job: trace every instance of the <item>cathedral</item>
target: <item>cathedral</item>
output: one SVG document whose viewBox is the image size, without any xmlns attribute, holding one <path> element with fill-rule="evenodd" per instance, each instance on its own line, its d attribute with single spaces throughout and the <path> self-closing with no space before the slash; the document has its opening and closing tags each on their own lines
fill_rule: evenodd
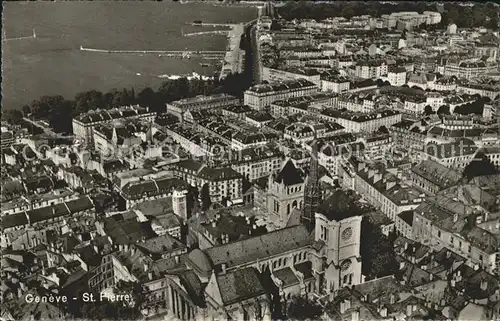
<svg viewBox="0 0 500 321">
<path fill-rule="evenodd" d="M 317 174 L 317 169 L 311 168 L 308 176 L 290 161 L 285 161 L 280 170 L 269 178 L 269 215 L 283 227 L 260 236 L 250 237 L 201 250 L 197 249 L 165 260 L 155 271 L 146 284 L 154 297 L 161 301 L 177 319 L 255 319 L 270 320 L 276 301 L 284 301 L 295 295 L 322 297 L 335 292 L 345 286 L 362 283 L 360 249 L 361 220 L 365 210 L 350 194 L 337 189 L 322 201 L 318 182 L 313 180 Z M 290 222 L 290 215 L 299 212 L 300 219 L 294 224 Z"/>
</svg>

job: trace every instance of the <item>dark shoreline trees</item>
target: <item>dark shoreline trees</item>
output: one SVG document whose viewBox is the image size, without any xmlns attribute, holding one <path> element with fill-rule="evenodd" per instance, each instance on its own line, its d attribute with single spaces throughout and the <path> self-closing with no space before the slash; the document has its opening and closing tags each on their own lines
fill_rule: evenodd
<svg viewBox="0 0 500 321">
<path fill-rule="evenodd" d="M 165 111 L 165 104 L 183 98 L 193 97 L 199 95 L 209 95 L 217 93 L 225 93 L 240 96 L 249 85 L 249 81 L 243 81 L 246 75 L 240 74 L 230 74 L 227 78 L 221 81 L 217 78 L 206 80 L 197 78 L 191 79 L 184 78 L 166 80 L 156 91 L 148 86 L 136 94 L 134 89 L 123 88 L 122 90 L 113 89 L 105 93 L 95 90 L 89 90 L 76 94 L 74 100 L 67 100 L 62 95 L 44 96 L 35 100 L 31 104 L 23 106 L 21 110 L 15 109 L 2 110 L 2 119 L 13 124 L 23 124 L 23 116 L 35 120 L 45 120 L 56 133 L 72 133 L 72 119 L 76 116 L 91 110 L 104 109 L 109 109 L 122 106 L 138 104 L 142 106 L 149 107 L 151 111 L 161 113 Z"/>
</svg>

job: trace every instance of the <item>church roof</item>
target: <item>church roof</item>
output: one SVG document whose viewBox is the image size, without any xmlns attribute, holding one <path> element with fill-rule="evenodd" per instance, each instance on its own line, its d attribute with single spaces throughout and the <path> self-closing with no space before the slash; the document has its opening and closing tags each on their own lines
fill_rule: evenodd
<svg viewBox="0 0 500 321">
<path fill-rule="evenodd" d="M 211 272 L 212 270 L 212 264 L 210 259 L 209 256 L 199 249 L 194 249 L 194 250 L 190 252 L 188 256 L 188 260 L 199 270 L 202 272 Z"/>
<path fill-rule="evenodd" d="M 264 259 L 295 249 L 301 248 L 311 244 L 312 240 L 310 234 L 303 225 L 299 225 L 278 230 L 262 235 L 210 248 L 205 250 L 206 254 L 211 260 L 214 266 L 224 263 L 229 267 Z"/>
<path fill-rule="evenodd" d="M 278 173 L 275 178 L 275 182 L 282 183 L 287 186 L 299 184 L 304 182 L 304 178 L 305 174 L 301 169 L 297 168 L 291 160 L 288 160 Z"/>
<path fill-rule="evenodd" d="M 330 220 L 340 221 L 347 218 L 356 216 L 360 216 L 367 212 L 367 209 L 363 209 L 355 199 L 349 194 L 344 191 L 340 190 L 336 190 L 333 194 L 328 197 L 319 207 L 317 211 L 318 212 L 323 214 Z"/>
</svg>

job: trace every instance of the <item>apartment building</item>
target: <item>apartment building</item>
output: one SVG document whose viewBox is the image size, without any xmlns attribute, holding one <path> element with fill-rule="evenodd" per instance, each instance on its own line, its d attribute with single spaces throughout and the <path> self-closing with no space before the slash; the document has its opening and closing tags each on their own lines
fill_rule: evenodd
<svg viewBox="0 0 500 321">
<path fill-rule="evenodd" d="M 457 184 L 462 178 L 461 173 L 432 160 L 425 160 L 411 168 L 410 175 L 411 180 L 414 186 L 423 190 L 431 195 L 435 195 L 439 192 L 447 189 Z"/>
<path fill-rule="evenodd" d="M 466 258 L 467 260 L 466 264 L 483 268 L 490 273 L 495 273 L 498 269 L 500 254 L 497 237 L 493 232 L 468 223 L 470 219 L 471 215 L 478 215 L 472 206 L 468 206 L 456 200 L 443 196 L 436 196 L 425 200 L 421 205 L 414 210 L 413 227 L 413 239 L 430 246 L 437 250 L 445 248 Z"/>
<path fill-rule="evenodd" d="M 272 103 L 279 100 L 285 100 L 290 98 L 311 95 L 319 91 L 319 88 L 313 83 L 304 79 L 300 79 L 296 80 L 291 80 L 267 84 L 255 85 L 244 92 L 244 104 L 249 106 L 254 109 L 261 110 L 267 107 Z"/>
<path fill-rule="evenodd" d="M 461 61 L 459 62 L 447 62 L 444 68 L 443 74 L 450 77 L 455 76 L 460 79 L 461 78 L 465 78 L 466 80 L 470 80 L 475 78 L 482 77 L 484 74 L 496 72 L 498 69 L 498 64 L 493 62 L 475 61 Z"/>
<path fill-rule="evenodd" d="M 343 170 L 341 181 L 344 182 L 354 181 L 355 190 L 390 219 L 395 222 L 399 213 L 417 208 L 424 199 L 425 195 L 416 189 L 401 182 L 399 178 L 385 169 L 381 163 L 369 164 L 352 159 L 345 165 L 351 167 L 351 176 Z M 352 177 L 345 177 L 347 175 Z"/>
<path fill-rule="evenodd" d="M 295 80 L 304 79 L 310 82 L 315 84 L 319 88 L 321 88 L 320 72 L 316 70 L 312 69 L 300 68 L 287 68 L 282 70 L 280 69 L 275 69 L 267 67 L 263 67 L 262 74 L 262 79 L 269 82 L 277 82 L 289 80 Z"/>
<path fill-rule="evenodd" d="M 392 86 L 402 86 L 407 83 L 406 82 L 407 71 L 405 67 L 390 66 L 388 69 L 387 77 L 389 82 Z"/>
<path fill-rule="evenodd" d="M 349 111 L 342 111 L 330 109 L 324 109 L 319 115 L 319 117 L 328 121 L 334 121 L 344 127 L 347 132 L 374 132 L 379 130 L 381 126 L 385 126 L 387 128 L 401 121 L 401 115 L 399 112 L 392 110 L 382 110 L 366 114 L 362 113 L 356 113 Z"/>
<path fill-rule="evenodd" d="M 166 111 L 171 114 L 177 117 L 182 121 L 184 120 L 184 113 L 188 111 L 197 111 L 202 110 L 209 109 L 213 110 L 231 106 L 240 105 L 240 100 L 236 97 L 223 93 L 209 96 L 205 96 L 201 95 L 194 97 L 190 98 L 186 98 L 172 102 L 166 104 Z"/>
<path fill-rule="evenodd" d="M 423 160 L 429 159 L 450 168 L 461 169 L 465 168 L 474 158 L 478 150 L 477 145 L 471 140 L 467 138 L 462 138 L 453 142 L 441 144 L 430 143 L 426 145 L 425 149 L 422 153 Z"/>
<path fill-rule="evenodd" d="M 456 89 L 459 93 L 471 95 L 475 95 L 477 94 L 483 97 L 487 97 L 491 100 L 494 100 L 500 97 L 500 81 L 490 80 L 479 80 L 477 81 L 463 81 L 459 82 Z"/>
<path fill-rule="evenodd" d="M 179 178 L 200 189 L 207 183 L 209 187 L 209 192 L 212 202 L 220 202 L 226 199 L 230 201 L 234 204 L 243 202 L 242 197 L 242 182 L 243 176 L 232 168 L 227 166 L 225 167 L 210 167 L 200 162 L 192 160 L 185 160 L 172 165 L 172 169 L 175 177 Z"/>
<path fill-rule="evenodd" d="M 337 102 L 337 95 L 333 93 L 318 92 L 311 95 L 291 98 L 285 100 L 281 100 L 271 103 L 270 108 L 271 114 L 275 117 L 285 117 L 291 115 L 296 112 L 295 109 L 308 110 L 308 107 L 316 105 L 327 106 L 336 106 Z M 299 113 L 303 112 L 298 111 Z"/>
<path fill-rule="evenodd" d="M 387 76 L 388 70 L 388 66 L 384 60 L 369 60 L 367 61 L 361 61 L 356 64 L 354 74 L 357 77 L 365 79 L 375 79 L 379 78 L 383 76 Z"/>
<path fill-rule="evenodd" d="M 337 75 L 326 75 L 321 77 L 321 90 L 324 91 L 331 91 L 335 93 L 344 93 L 349 91 L 350 89 L 350 82 L 348 78 Z"/>
<path fill-rule="evenodd" d="M 85 113 L 75 117 L 72 121 L 73 132 L 76 138 L 82 140 L 86 146 L 93 146 L 93 138 L 94 134 L 93 131 L 96 126 L 113 120 L 138 119 L 144 120 L 148 122 L 154 122 L 156 116 L 156 112 L 150 112 L 148 107 L 142 107 L 138 105 L 133 106 L 127 106 L 105 110 L 91 110 Z"/>
</svg>

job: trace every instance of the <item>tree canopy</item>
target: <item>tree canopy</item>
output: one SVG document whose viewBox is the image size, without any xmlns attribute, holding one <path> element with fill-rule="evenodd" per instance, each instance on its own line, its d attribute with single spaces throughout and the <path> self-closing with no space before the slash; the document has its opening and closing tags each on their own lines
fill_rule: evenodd
<svg viewBox="0 0 500 321">
<path fill-rule="evenodd" d="M 322 307 L 317 303 L 305 297 L 300 296 L 296 296 L 291 299 L 288 305 L 287 310 L 287 315 L 288 319 L 295 320 L 313 320 L 318 319 L 323 312 Z"/>
<path fill-rule="evenodd" d="M 476 156 L 464 169 L 462 174 L 465 179 L 470 180 L 475 177 L 489 175 L 500 174 L 500 172 L 488 158 L 484 153 L 480 151 L 476 155 Z"/>
<path fill-rule="evenodd" d="M 366 276 L 368 279 L 381 277 L 395 274 L 398 267 L 394 250 L 394 237 L 389 238 L 383 234 L 380 228 L 371 221 L 368 217 L 364 217 L 362 221 L 361 229 L 362 239 L 361 237 L 360 251 L 362 263 L 362 274 Z"/>
<path fill-rule="evenodd" d="M 212 204 L 210 196 L 209 186 L 208 183 L 205 183 L 202 187 L 201 192 L 200 190 L 200 195 L 202 203 L 202 210 L 205 211 L 209 209 L 211 204 Z"/>
</svg>

